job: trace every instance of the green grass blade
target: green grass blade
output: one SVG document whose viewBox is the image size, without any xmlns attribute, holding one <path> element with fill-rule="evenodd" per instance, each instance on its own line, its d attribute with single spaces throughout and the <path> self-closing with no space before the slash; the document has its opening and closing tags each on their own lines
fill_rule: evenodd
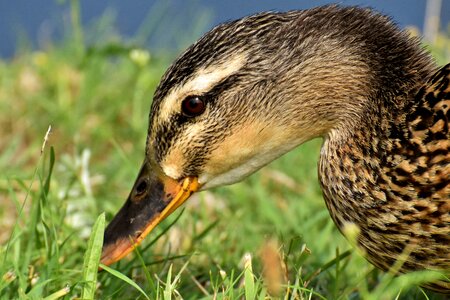
<svg viewBox="0 0 450 300">
<path fill-rule="evenodd" d="M 169 267 L 169 268 L 166 279 L 166 284 L 163 293 L 163 299 L 166 300 L 171 300 L 172 298 L 173 287 L 172 280 L 172 269 L 173 265 L 171 264 Z"/>
<path fill-rule="evenodd" d="M 100 264 L 100 267 L 112 275 L 118 278 L 132 286 L 140 292 L 146 299 L 150 300 L 150 299 L 140 286 L 138 286 L 135 282 L 125 275 L 103 264 Z"/>
<path fill-rule="evenodd" d="M 44 298 L 42 299 L 45 300 L 54 300 L 59 299 L 63 297 L 69 293 L 70 292 L 70 288 L 67 286 L 55 292 Z"/>
<path fill-rule="evenodd" d="M 151 290 L 156 290 L 156 287 L 152 279 L 145 262 L 138 248 L 136 248 L 135 251 L 136 255 L 138 258 L 141 264 L 143 272 L 144 272 L 147 282 L 151 288 Z"/>
<path fill-rule="evenodd" d="M 178 221 L 184 212 L 185 208 L 182 208 L 181 212 L 177 215 L 175 219 L 166 227 L 157 235 L 156 235 L 154 239 L 149 242 L 141 251 L 141 252 L 145 252 L 157 242 L 161 237 L 162 236 Z"/>
<path fill-rule="evenodd" d="M 255 299 L 256 295 L 256 289 L 255 280 L 252 267 L 252 259 L 250 255 L 246 255 L 245 260 L 244 281 L 245 287 L 244 285 L 245 291 L 245 299 L 247 300 L 251 300 Z"/>
<path fill-rule="evenodd" d="M 103 242 L 105 223 L 105 213 L 102 213 L 97 219 L 95 223 L 88 243 L 88 247 L 84 258 L 83 273 L 83 277 L 84 285 L 82 291 L 82 299 L 94 299 L 97 277 L 99 262 L 101 254 Z"/>
<path fill-rule="evenodd" d="M 327 270 L 331 267 L 337 264 L 345 258 L 349 256 L 352 252 L 354 250 L 350 249 L 340 254 L 336 257 L 331 260 L 325 264 L 318 270 L 312 272 L 308 275 L 307 275 L 305 280 L 303 280 L 307 282 L 309 281 L 314 277 L 322 273 Z"/>
<path fill-rule="evenodd" d="M 9 250 L 11 244 L 11 240 L 13 239 L 15 232 L 18 227 L 19 221 L 21 217 L 32 189 L 33 184 L 38 174 L 39 167 L 48 138 L 51 131 L 51 126 L 49 126 L 45 135 L 40 154 L 38 158 L 38 162 L 34 170 L 31 181 L 26 191 L 25 197 L 23 202 L 21 206 L 12 231 L 8 240 L 4 257 L 4 264 L 6 263 Z M 21 272 L 25 273 L 31 259 L 31 253 L 33 249 L 34 245 L 36 231 L 31 230 L 30 236 L 26 245 L 26 249 L 23 256 Z M 36 228 L 39 211 L 38 212 L 39 205 L 38 201 L 33 201 L 32 205 L 30 221 L 28 224 L 29 228 Z M 52 148 L 51 153 L 50 169 L 54 168 L 53 167 L 54 161 L 54 152 Z M 48 175 L 48 181 L 51 177 L 51 170 Z"/>
<path fill-rule="evenodd" d="M 48 166 L 49 170 L 46 172 L 48 173 L 46 178 L 43 190 L 46 196 L 47 195 L 48 195 L 50 187 L 51 178 L 55 162 L 55 154 L 54 147 L 50 147 L 50 151 L 49 168 Z"/>
<path fill-rule="evenodd" d="M 202 232 L 201 232 L 193 238 L 195 242 L 197 242 L 201 240 L 215 227 L 216 227 L 220 220 L 218 219 L 209 224 Z"/>
</svg>

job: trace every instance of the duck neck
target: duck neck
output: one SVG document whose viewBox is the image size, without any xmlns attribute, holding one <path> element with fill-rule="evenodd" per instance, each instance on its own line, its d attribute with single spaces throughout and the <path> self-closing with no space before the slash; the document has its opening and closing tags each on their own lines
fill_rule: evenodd
<svg viewBox="0 0 450 300">
<path fill-rule="evenodd" d="M 290 49 L 289 55 L 283 51 L 271 57 L 271 78 L 275 78 L 275 93 L 285 99 L 293 98 L 298 100 L 290 102 L 293 120 L 300 132 L 307 132 L 310 138 L 321 136 L 325 137 L 333 131 L 341 134 L 359 124 L 361 119 L 367 117 L 367 112 L 376 110 L 380 107 L 390 110 L 401 108 L 410 94 L 414 92 L 426 81 L 436 68 L 430 55 L 423 50 L 418 41 L 399 29 L 389 21 L 379 18 L 368 19 L 369 26 L 359 19 L 356 25 L 341 19 L 337 15 L 334 20 L 319 25 L 313 18 L 306 18 L 289 26 L 298 26 L 298 31 L 309 28 L 308 32 L 300 36 L 290 37 L 291 41 L 279 40 L 280 44 L 297 45 L 295 49 Z"/>
</svg>

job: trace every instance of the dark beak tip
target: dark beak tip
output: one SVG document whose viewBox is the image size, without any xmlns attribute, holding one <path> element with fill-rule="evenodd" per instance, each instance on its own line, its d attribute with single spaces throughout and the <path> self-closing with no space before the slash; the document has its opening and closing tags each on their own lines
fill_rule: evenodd
<svg viewBox="0 0 450 300">
<path fill-rule="evenodd" d="M 130 195 L 122 207 L 105 229 L 101 262 L 105 265 L 111 264 L 119 260 L 134 249 L 156 225 L 169 215 L 185 201 L 194 191 L 198 190 L 199 186 L 196 177 L 186 177 L 183 182 L 177 181 L 158 172 L 153 172 L 148 164 L 145 160 L 143 165 Z M 146 190 L 145 195 L 137 197 L 133 190 L 139 187 L 139 182 L 143 182 L 141 178 L 145 178 L 146 186 Z"/>
</svg>

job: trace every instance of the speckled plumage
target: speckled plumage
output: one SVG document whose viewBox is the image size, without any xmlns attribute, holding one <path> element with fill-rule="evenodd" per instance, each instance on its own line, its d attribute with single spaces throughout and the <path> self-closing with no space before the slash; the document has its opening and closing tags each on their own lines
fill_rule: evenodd
<svg viewBox="0 0 450 300">
<path fill-rule="evenodd" d="M 220 25 L 209 32 L 182 54 L 167 71 L 155 93 L 151 110 L 146 152 L 148 161 L 155 169 L 176 180 L 182 180 L 188 176 L 198 178 L 201 186 L 205 188 L 237 182 L 303 142 L 316 137 L 324 137 L 319 166 L 319 176 L 327 206 L 336 225 L 342 230 L 347 223 L 356 224 L 360 230 L 358 241 L 370 262 L 387 271 L 405 251 L 409 253 L 399 272 L 436 268 L 447 274 L 450 269 L 450 123 L 450 64 L 438 71 L 431 57 L 420 45 L 419 41 L 398 28 L 389 18 L 365 9 L 354 7 L 325 6 L 309 10 L 283 13 L 263 13 Z M 201 96 L 207 107 L 201 115 L 189 117 L 181 111 L 181 102 L 188 96 Z M 442 280 L 428 286 L 440 292 L 450 292 L 449 281 Z"/>
<path fill-rule="evenodd" d="M 361 130 L 355 132 L 346 139 L 335 140 L 332 136 L 326 140 L 320 160 L 320 178 L 326 203 L 335 222 L 341 230 L 347 222 L 356 224 L 360 230 L 358 241 L 372 263 L 384 270 L 388 270 L 404 251 L 409 253 L 401 268 L 402 272 L 424 269 L 448 270 L 450 266 L 450 185 L 450 64 L 435 74 L 419 91 L 393 110 L 377 106 L 380 111 L 371 113 L 372 117 L 362 124 Z M 442 281 L 428 287 L 436 290 L 449 293 L 450 283 Z"/>
</svg>

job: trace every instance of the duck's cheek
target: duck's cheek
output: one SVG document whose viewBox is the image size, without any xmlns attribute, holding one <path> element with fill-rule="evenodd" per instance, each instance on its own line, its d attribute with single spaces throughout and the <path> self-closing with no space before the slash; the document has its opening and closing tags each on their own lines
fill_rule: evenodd
<svg viewBox="0 0 450 300">
<path fill-rule="evenodd" d="M 203 168 L 198 177 L 199 182 L 202 186 L 202 190 L 224 185 L 227 185 L 239 182 L 277 158 L 296 147 L 298 144 L 298 140 L 282 141 L 267 140 L 263 142 L 258 141 L 252 144 L 250 139 L 244 139 L 240 145 L 237 142 L 234 147 L 219 147 L 214 150 L 209 157 L 205 160 Z"/>
<path fill-rule="evenodd" d="M 199 174 L 198 180 L 201 185 L 203 190 L 219 186 L 234 184 L 244 179 L 258 170 L 282 154 L 276 151 L 264 151 L 264 149 L 260 149 L 260 152 L 254 151 L 244 153 L 240 153 L 240 155 L 231 154 L 228 160 L 225 157 L 223 161 L 214 164 L 210 164 L 205 168 L 203 173 Z"/>
<path fill-rule="evenodd" d="M 238 182 L 242 180 L 260 168 L 251 160 L 243 164 L 229 170 L 223 173 L 218 174 L 210 173 L 206 172 L 199 175 L 198 180 L 201 186 L 202 186 L 201 190 L 205 190 L 211 188 L 225 185 L 229 185 Z"/>
<path fill-rule="evenodd" d="M 228 147 L 221 146 L 214 150 L 204 161 L 202 169 L 198 175 L 198 179 L 204 189 L 206 189 L 219 186 L 232 184 L 240 181 L 257 170 L 260 164 L 258 156 L 258 152 L 256 149 L 246 148 L 241 148 L 237 147 L 233 149 Z"/>
<path fill-rule="evenodd" d="M 167 154 L 163 161 L 160 164 L 160 166 L 163 171 L 168 177 L 175 178 L 181 178 L 184 172 L 183 167 L 186 163 L 185 157 L 183 153 L 182 148 L 177 147 L 173 147 L 171 151 Z"/>
</svg>

